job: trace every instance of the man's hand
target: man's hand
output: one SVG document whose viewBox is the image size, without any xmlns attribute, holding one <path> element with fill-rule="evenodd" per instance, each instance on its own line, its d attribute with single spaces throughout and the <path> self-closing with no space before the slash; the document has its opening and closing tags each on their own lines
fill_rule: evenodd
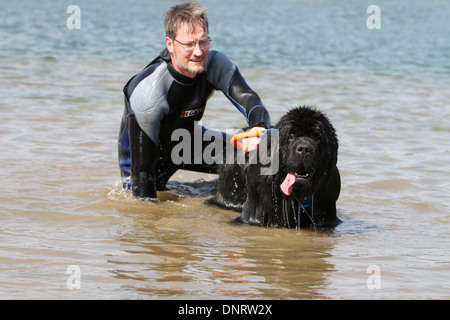
<svg viewBox="0 0 450 320">
<path fill-rule="evenodd" d="M 261 140 L 261 139 L 257 137 L 253 137 L 251 138 L 246 138 L 242 140 L 243 149 L 242 147 L 242 149 L 244 153 L 247 153 L 248 152 L 256 149 Z M 267 130 L 263 127 L 254 127 L 249 131 L 264 131 Z"/>
</svg>

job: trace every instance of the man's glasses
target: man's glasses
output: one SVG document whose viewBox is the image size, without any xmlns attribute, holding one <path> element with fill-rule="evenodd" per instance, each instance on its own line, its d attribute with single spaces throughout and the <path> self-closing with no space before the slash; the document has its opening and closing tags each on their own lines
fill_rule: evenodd
<svg viewBox="0 0 450 320">
<path fill-rule="evenodd" d="M 182 46 L 187 52 L 192 51 L 196 48 L 198 42 L 200 49 L 202 49 L 203 50 L 209 48 L 211 41 L 210 37 L 207 37 L 209 38 L 203 40 L 197 41 L 193 41 L 184 43 L 176 39 L 173 39 L 179 43 L 179 44 L 183 45 Z"/>
</svg>

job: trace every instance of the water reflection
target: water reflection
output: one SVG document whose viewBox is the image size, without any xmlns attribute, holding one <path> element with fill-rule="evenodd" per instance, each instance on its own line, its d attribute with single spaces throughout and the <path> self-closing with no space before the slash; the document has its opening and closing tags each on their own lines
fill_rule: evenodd
<svg viewBox="0 0 450 320">
<path fill-rule="evenodd" d="M 187 196 L 179 190 L 189 190 L 190 184 L 174 183 L 175 190 L 167 192 L 160 203 L 138 203 L 130 200 L 127 206 L 118 208 L 118 213 L 129 218 L 131 227 L 126 234 L 117 235 L 124 253 L 108 260 L 112 277 L 120 280 L 127 289 L 136 291 L 149 297 L 192 298 L 200 296 L 217 299 L 223 298 L 276 299 L 321 298 L 322 294 L 318 293 L 318 289 L 326 286 L 329 275 L 334 269 L 334 265 L 328 261 L 335 240 L 332 230 L 292 230 L 256 227 L 231 223 L 237 213 L 205 206 L 203 202 L 207 198 L 204 193 L 199 196 Z M 194 182 L 202 185 L 205 190 L 212 190 L 211 182 Z"/>
</svg>

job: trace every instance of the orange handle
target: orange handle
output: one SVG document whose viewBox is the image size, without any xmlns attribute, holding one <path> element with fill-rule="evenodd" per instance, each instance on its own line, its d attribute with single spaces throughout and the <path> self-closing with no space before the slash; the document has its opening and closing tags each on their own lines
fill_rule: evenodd
<svg viewBox="0 0 450 320">
<path fill-rule="evenodd" d="M 249 132 L 244 132 L 237 134 L 232 137 L 230 142 L 234 147 L 242 150 L 243 148 L 243 144 L 240 142 L 239 141 L 243 139 L 255 137 L 259 137 L 265 133 L 262 131 L 247 131 Z"/>
</svg>

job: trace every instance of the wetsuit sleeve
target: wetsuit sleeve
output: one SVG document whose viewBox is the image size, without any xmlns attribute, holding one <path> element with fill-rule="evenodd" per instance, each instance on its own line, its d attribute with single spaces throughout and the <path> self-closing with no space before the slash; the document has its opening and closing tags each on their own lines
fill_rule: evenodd
<svg viewBox="0 0 450 320">
<path fill-rule="evenodd" d="M 129 115 L 127 119 L 127 124 L 130 141 L 130 150 L 131 164 L 130 171 L 131 189 L 134 196 L 141 198 L 152 198 L 156 199 L 157 195 L 156 188 L 155 170 L 156 156 L 156 145 L 142 129 L 137 122 L 134 115 Z"/>
<path fill-rule="evenodd" d="M 157 152 L 159 145 L 159 135 L 162 121 L 169 111 L 169 107 L 167 101 L 165 93 L 170 81 L 166 80 L 167 68 L 163 65 L 147 69 L 135 77 L 130 83 L 125 93 L 129 102 L 129 114 L 127 122 L 129 137 L 131 163 L 130 172 L 131 187 L 133 195 L 140 198 L 156 198 L 155 172 Z"/>
<path fill-rule="evenodd" d="M 207 68 L 208 76 L 208 81 L 217 89 L 222 91 L 225 95 L 245 117 L 250 127 L 259 126 L 265 127 L 267 128 L 271 126 L 270 121 L 270 116 L 267 110 L 259 96 L 255 91 L 250 88 L 234 63 L 223 54 L 216 51 L 211 51 Z"/>
</svg>

